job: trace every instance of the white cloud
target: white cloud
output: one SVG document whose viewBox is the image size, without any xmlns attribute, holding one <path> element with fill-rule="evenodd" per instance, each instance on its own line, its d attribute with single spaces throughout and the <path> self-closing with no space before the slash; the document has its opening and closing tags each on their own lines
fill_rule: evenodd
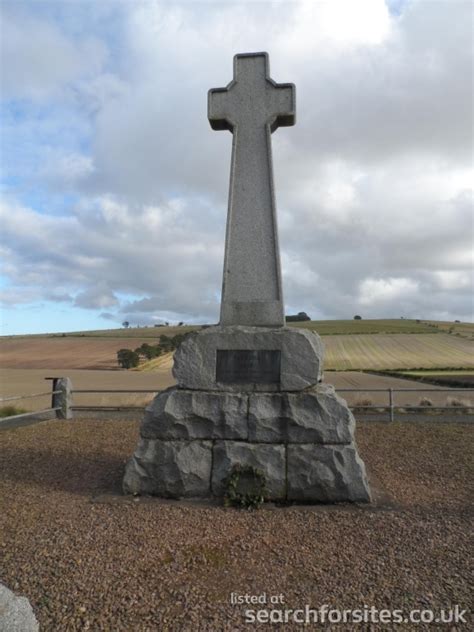
<svg viewBox="0 0 474 632">
<path fill-rule="evenodd" d="M 59 287 L 63 297 L 75 296 L 77 304 L 133 321 L 217 319 L 220 290 L 232 135 L 212 132 L 207 121 L 206 90 L 225 85 L 232 79 L 232 54 L 243 51 L 269 50 L 272 78 L 297 83 L 297 126 L 273 134 L 275 176 L 285 297 L 289 309 L 320 317 L 351 317 L 358 307 L 375 316 L 438 314 L 467 318 L 471 315 L 469 271 L 472 264 L 472 111 L 470 2 L 403 2 L 401 16 L 391 16 L 384 1 L 348 2 L 137 3 L 81 12 L 74 2 L 62 10 L 63 21 L 48 13 L 8 10 L 4 31 L 5 99 L 23 99 L 29 108 L 20 114 L 14 108 L 8 119 L 9 157 L 4 218 L 6 275 L 15 287 L 15 296 L 46 297 L 48 287 Z M 62 202 L 64 192 L 75 196 Z"/>
<path fill-rule="evenodd" d="M 103 283 L 99 283 L 78 294 L 75 298 L 74 304 L 78 307 L 93 309 L 102 309 L 112 307 L 118 305 L 118 300 L 112 291 Z"/>
<path fill-rule="evenodd" d="M 388 8 L 385 3 L 378 0 L 360 0 L 356 3 L 352 0 L 333 0 L 329 2 L 315 2 L 311 0 L 305 0 L 295 3 L 295 9 L 290 28 L 279 34 L 278 48 L 291 57 L 304 58 L 314 55 L 337 55 L 360 46 L 380 45 L 388 37 L 390 30 L 390 21 Z"/>
<path fill-rule="evenodd" d="M 189 312 L 189 304 L 203 318 L 215 317 L 218 307 L 218 300 L 215 289 L 219 282 L 219 270 L 223 254 L 223 240 L 204 232 L 199 221 L 199 211 L 206 212 L 205 206 L 200 209 L 198 202 L 175 203 L 165 207 L 131 209 L 109 198 L 98 198 L 88 212 L 78 213 L 76 217 L 56 217 L 45 215 L 24 207 L 3 202 L 0 209 L 4 241 L 15 246 L 5 249 L 5 255 L 9 263 L 8 273 L 11 281 L 29 295 L 33 286 L 42 287 L 60 286 L 77 295 L 75 305 L 89 308 L 109 308 L 117 304 L 117 294 L 138 296 L 136 300 L 121 303 L 128 312 L 149 317 L 153 311 L 184 313 Z M 153 224 L 148 221 L 151 212 L 161 219 Z"/>
<path fill-rule="evenodd" d="M 439 287 L 444 290 L 448 290 L 469 289 L 473 285 L 472 273 L 470 276 L 468 272 L 456 270 L 440 270 L 433 273 L 436 281 Z"/>
<path fill-rule="evenodd" d="M 359 301 L 360 305 L 368 306 L 372 306 L 383 303 L 389 302 L 393 302 L 413 296 L 419 290 L 419 284 L 411 279 L 403 278 L 373 279 L 369 278 L 361 282 L 359 288 Z"/>
<path fill-rule="evenodd" d="M 63 154 L 52 151 L 46 161 L 40 168 L 38 176 L 58 188 L 66 187 L 65 188 L 77 186 L 80 182 L 89 177 L 93 174 L 94 170 L 93 160 L 90 156 L 73 153 Z"/>
<path fill-rule="evenodd" d="M 0 56 L 3 98 L 32 99 L 42 100 L 56 96 L 63 87 L 78 78 L 95 74 L 102 68 L 106 58 L 106 49 L 102 42 L 91 37 L 75 42 L 65 36 L 54 24 L 30 15 L 19 7 L 19 13 L 11 12 L 5 7 L 2 20 Z"/>
</svg>

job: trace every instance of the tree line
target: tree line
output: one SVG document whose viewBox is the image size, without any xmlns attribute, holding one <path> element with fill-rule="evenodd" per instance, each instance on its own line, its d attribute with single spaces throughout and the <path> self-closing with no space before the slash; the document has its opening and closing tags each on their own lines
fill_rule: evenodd
<svg viewBox="0 0 474 632">
<path fill-rule="evenodd" d="M 117 353 L 117 360 L 120 367 L 127 369 L 133 368 L 139 365 L 141 358 L 145 360 L 150 360 L 177 349 L 187 334 L 178 334 L 174 336 L 161 335 L 157 344 L 143 343 L 134 350 L 126 348 L 120 349 Z"/>
</svg>

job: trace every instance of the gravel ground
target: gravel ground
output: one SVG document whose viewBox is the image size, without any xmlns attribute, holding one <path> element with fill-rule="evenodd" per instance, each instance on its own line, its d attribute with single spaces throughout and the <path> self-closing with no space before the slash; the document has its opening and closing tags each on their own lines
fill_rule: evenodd
<svg viewBox="0 0 474 632">
<path fill-rule="evenodd" d="M 1 432 L 0 541 L 2 554 L 0 580 L 17 593 L 28 596 L 43 630 L 212 631 L 268 629 L 268 624 L 248 625 L 244 623 L 244 609 L 268 606 L 231 605 L 230 593 L 284 595 L 284 604 L 272 608 L 317 607 L 324 604 L 339 608 L 375 607 L 393 609 L 469 607 L 473 579 L 469 562 L 472 515 L 472 425 L 416 423 L 358 423 L 357 439 L 373 485 L 378 489 L 378 502 L 368 507 L 337 506 L 266 508 L 252 513 L 201 504 L 166 502 L 153 499 L 122 499 L 119 492 L 124 463 L 136 446 L 138 421 L 81 419 L 73 422 L 53 421 Z M 472 620 L 464 626 L 386 625 L 376 624 L 333 626 L 335 630 L 473 629 Z M 296 624 L 273 625 L 271 629 L 298 630 Z M 312 624 L 303 629 L 326 629 Z"/>
</svg>

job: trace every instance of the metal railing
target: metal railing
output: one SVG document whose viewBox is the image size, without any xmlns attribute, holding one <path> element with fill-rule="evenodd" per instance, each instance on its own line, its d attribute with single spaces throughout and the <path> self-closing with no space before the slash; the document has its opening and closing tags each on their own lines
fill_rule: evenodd
<svg viewBox="0 0 474 632">
<path fill-rule="evenodd" d="M 380 392 L 384 392 L 388 394 L 388 406 L 373 404 L 367 405 L 351 404 L 350 410 L 382 410 L 390 412 L 390 422 L 394 421 L 395 411 L 401 412 L 400 409 L 410 409 L 410 412 L 416 412 L 426 410 L 433 412 L 447 410 L 455 412 L 460 409 L 472 409 L 474 412 L 474 407 L 469 404 L 465 404 L 445 406 L 433 405 L 405 404 L 396 404 L 394 394 L 403 392 L 412 393 L 421 393 L 426 392 L 431 394 L 444 392 L 448 393 L 459 392 L 473 392 L 474 388 L 390 388 L 367 388 L 363 389 L 345 388 L 340 388 L 336 389 L 336 393 L 350 392 L 365 393 Z"/>
<path fill-rule="evenodd" d="M 11 415 L 0 418 L 0 428 L 9 426 L 11 422 L 32 417 L 42 416 L 48 414 L 53 415 L 57 418 L 68 419 L 72 418 L 71 405 L 71 382 L 69 378 L 55 377 L 48 377 L 44 379 L 52 382 L 52 389 L 46 392 L 34 393 L 15 396 L 9 396 L 0 398 L 0 403 L 18 401 L 38 397 L 51 396 L 51 406 L 47 408 L 24 412 Z"/>
<path fill-rule="evenodd" d="M 7 402 L 23 400 L 25 399 L 43 396 L 60 394 L 60 391 L 47 391 L 49 392 L 36 393 L 32 394 L 0 398 L 0 404 Z M 40 410 L 24 412 L 25 413 L 16 414 L 3 418 L 9 420 L 18 419 L 35 415 L 43 414 L 60 410 L 59 406 L 55 407 L 52 407 Z"/>
<path fill-rule="evenodd" d="M 349 408 L 354 411 L 369 410 L 388 412 L 392 423 L 395 418 L 395 412 L 403 414 L 403 410 L 409 409 L 409 412 L 419 412 L 428 411 L 433 413 L 445 410 L 455 413 L 467 409 L 472 409 L 474 413 L 474 405 L 471 407 L 470 403 L 465 405 L 455 406 L 428 405 L 426 406 L 415 404 L 403 404 L 395 401 L 395 393 L 444 393 L 473 392 L 474 388 L 435 388 L 430 388 L 340 388 L 336 389 L 337 393 L 353 392 L 362 394 L 376 392 L 383 392 L 387 393 L 388 397 L 387 405 L 382 404 L 360 405 L 356 403 L 350 404 Z M 161 390 L 146 389 L 74 389 L 71 394 L 91 394 L 114 393 L 118 394 L 135 393 L 150 393 L 159 394 Z M 96 410 L 98 411 L 143 410 L 144 405 L 120 405 L 116 406 L 96 405 L 90 405 L 88 406 L 73 406 L 71 410 L 78 411 Z"/>
<path fill-rule="evenodd" d="M 148 393 L 158 394 L 162 390 L 150 389 L 74 389 L 71 393 L 72 395 L 81 394 L 101 394 L 106 393 L 125 394 Z M 73 411 L 85 411 L 89 410 L 110 411 L 133 410 L 144 410 L 144 405 L 119 405 L 115 406 L 99 405 L 90 405 L 88 406 L 73 406 L 71 407 Z"/>
<path fill-rule="evenodd" d="M 73 395 L 80 394 L 129 394 L 146 393 L 159 394 L 161 390 L 151 389 L 73 389 L 70 378 L 44 378 L 52 381 L 52 391 L 0 398 L 0 403 L 51 395 L 53 404 L 49 408 L 17 414 L 0 419 L 0 427 L 7 427 L 7 422 L 50 413 L 61 419 L 72 419 L 74 411 L 100 411 L 143 410 L 144 405 L 118 405 L 113 406 L 101 405 L 73 406 Z M 357 393 L 361 394 L 376 393 L 387 393 L 388 397 L 387 405 L 381 404 L 366 404 L 354 402 L 349 405 L 350 410 L 357 412 L 375 410 L 379 412 L 388 412 L 391 423 L 395 418 L 395 412 L 402 414 L 406 412 L 423 414 L 424 410 L 433 413 L 448 410 L 453 413 L 473 414 L 474 406 L 469 402 L 459 402 L 455 405 L 446 406 L 432 405 L 403 404 L 395 401 L 395 393 L 429 393 L 433 394 L 442 393 L 466 393 L 473 392 L 474 388 L 432 388 L 340 388 L 336 389 L 337 394 L 348 393 Z"/>
</svg>

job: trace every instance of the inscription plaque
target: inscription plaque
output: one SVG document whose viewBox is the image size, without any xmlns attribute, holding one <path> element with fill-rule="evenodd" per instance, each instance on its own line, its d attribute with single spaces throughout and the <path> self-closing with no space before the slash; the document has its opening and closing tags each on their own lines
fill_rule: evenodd
<svg viewBox="0 0 474 632">
<path fill-rule="evenodd" d="M 216 381 L 223 383 L 257 383 L 274 384 L 280 382 L 280 374 L 281 354 L 281 350 L 217 350 L 216 365 Z"/>
</svg>

